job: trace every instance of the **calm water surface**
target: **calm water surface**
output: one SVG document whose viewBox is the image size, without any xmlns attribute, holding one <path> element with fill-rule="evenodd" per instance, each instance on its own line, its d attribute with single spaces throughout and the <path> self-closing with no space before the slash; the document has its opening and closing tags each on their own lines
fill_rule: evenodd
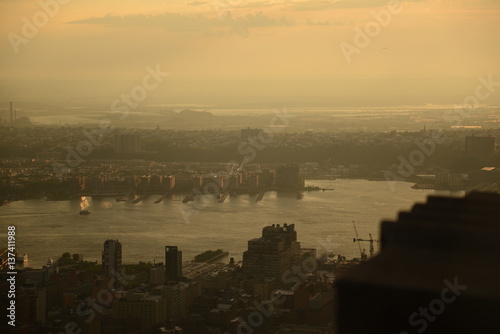
<svg viewBox="0 0 500 334">
<path fill-rule="evenodd" d="M 305 184 L 336 189 L 332 191 L 305 192 L 303 200 L 298 200 L 292 195 L 279 195 L 274 192 L 266 192 L 263 201 L 255 202 L 254 196 L 242 195 L 235 198 L 228 197 L 223 204 L 207 197 L 204 205 L 196 207 L 194 203 L 183 204 L 178 197 L 155 204 L 160 195 L 153 195 L 137 204 L 116 201 L 114 197 L 104 198 L 88 198 L 86 203 L 82 200 L 58 201 L 31 200 L 14 202 L 0 208 L 0 216 L 4 232 L 8 225 L 15 225 L 17 229 L 17 253 L 28 253 L 30 266 L 39 267 L 45 264 L 48 258 L 57 259 L 63 252 L 80 253 L 87 260 L 100 260 L 103 243 L 107 238 L 118 239 L 122 242 L 124 263 L 136 263 L 140 261 L 163 261 L 164 245 L 177 245 L 183 252 L 183 260 L 189 260 L 205 250 L 222 248 L 237 260 L 242 259 L 242 254 L 247 248 L 247 240 L 261 236 L 262 227 L 272 224 L 294 223 L 302 247 L 323 249 L 351 257 L 359 256 L 358 246 L 352 240 L 354 233 L 352 221 L 356 222 L 360 238 L 367 239 L 369 232 L 378 240 L 380 221 L 385 218 L 395 219 L 398 211 L 407 210 L 417 201 L 423 202 L 429 194 L 449 195 L 449 192 L 437 192 L 430 190 L 413 190 L 410 183 L 397 183 L 393 193 L 384 181 L 348 180 L 313 180 Z M 91 215 L 78 215 L 82 204 L 88 204 Z M 1 241 L 4 246 L 6 234 L 2 233 Z M 462 196 L 461 192 L 450 195 Z M 362 246 L 368 250 L 367 243 Z"/>
</svg>

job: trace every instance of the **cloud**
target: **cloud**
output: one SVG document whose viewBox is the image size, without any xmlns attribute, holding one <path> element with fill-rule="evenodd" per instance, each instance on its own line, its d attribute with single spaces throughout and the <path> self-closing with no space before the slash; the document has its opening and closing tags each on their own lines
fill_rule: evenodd
<svg viewBox="0 0 500 334">
<path fill-rule="evenodd" d="M 102 17 L 95 17 L 69 22 L 69 24 L 86 24 L 116 26 L 141 27 L 163 27 L 171 31 L 206 31 L 212 28 L 230 28 L 235 32 L 245 35 L 248 28 L 267 27 L 294 26 L 296 23 L 283 17 L 277 19 L 264 15 L 261 11 L 257 13 L 234 17 L 229 12 L 223 19 L 213 18 L 209 18 L 200 14 L 196 15 L 185 15 L 177 13 L 166 13 L 158 15 L 150 15 L 138 14 L 122 16 L 118 16 L 109 14 Z"/>
<path fill-rule="evenodd" d="M 315 21 L 308 19 L 306 21 L 306 25 L 313 26 L 324 26 L 331 25 L 331 23 L 327 21 Z M 335 22 L 334 21 L 334 25 L 339 25 L 339 23 Z"/>
<path fill-rule="evenodd" d="M 387 6 L 393 1 L 389 0 L 308 0 L 304 1 L 291 2 L 288 8 L 292 10 L 301 11 L 316 11 L 330 9 L 343 9 L 366 8 L 373 8 L 378 7 Z M 428 1 L 426 0 L 400 0 L 401 3 L 408 2 L 415 2 Z"/>
<path fill-rule="evenodd" d="M 353 8 L 376 7 L 381 6 L 387 4 L 388 0 L 305 0 L 307 1 L 294 2 L 290 5 L 289 9 L 300 11 L 311 11 L 331 9 L 338 8 Z"/>
<path fill-rule="evenodd" d="M 207 2 L 201 1 L 195 1 L 191 2 L 188 2 L 187 5 L 192 6 L 198 6 L 208 4 Z"/>
</svg>

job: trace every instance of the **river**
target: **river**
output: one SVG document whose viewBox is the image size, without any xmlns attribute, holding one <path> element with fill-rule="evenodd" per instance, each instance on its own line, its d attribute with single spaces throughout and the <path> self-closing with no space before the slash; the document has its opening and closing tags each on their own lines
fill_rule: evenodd
<svg viewBox="0 0 500 334">
<path fill-rule="evenodd" d="M 200 205 L 193 202 L 183 204 L 180 197 L 165 200 L 158 204 L 153 203 L 161 196 L 153 195 L 138 203 L 116 202 L 115 198 L 90 198 L 61 201 L 30 200 L 13 202 L 0 208 L 0 217 L 4 231 L 1 246 L 6 244 L 7 225 L 16 225 L 16 247 L 19 254 L 28 253 L 30 266 L 37 268 L 45 264 L 48 258 L 56 259 L 65 252 L 82 254 L 85 260 L 100 260 L 104 241 L 108 239 L 119 239 L 123 249 L 123 263 L 136 263 L 140 261 L 163 262 L 165 245 L 177 245 L 183 252 L 183 261 L 190 260 L 196 255 L 206 250 L 222 248 L 238 261 L 246 249 L 248 240 L 259 237 L 264 226 L 272 224 L 295 224 L 298 240 L 304 248 L 315 248 L 351 257 L 359 256 L 358 245 L 353 242 L 355 221 L 360 238 L 368 239 L 371 232 L 375 240 L 379 238 L 379 227 L 381 219 L 395 219 L 399 210 L 408 210 L 417 201 L 422 202 L 430 194 L 449 195 L 448 191 L 416 190 L 410 188 L 412 184 L 401 182 L 395 184 L 395 191 L 391 191 L 385 181 L 350 180 L 340 179 L 336 180 L 312 180 L 305 183 L 334 190 L 305 192 L 303 199 L 299 200 L 293 195 L 282 195 L 268 191 L 261 202 L 255 202 L 255 196 L 244 195 L 228 197 L 224 203 L 218 203 L 215 199 L 207 198 Z M 89 208 L 90 215 L 79 215 L 82 205 Z M 362 247 L 368 251 L 370 245 L 363 242 Z M 462 196 L 463 192 L 454 192 L 452 196 Z"/>
</svg>

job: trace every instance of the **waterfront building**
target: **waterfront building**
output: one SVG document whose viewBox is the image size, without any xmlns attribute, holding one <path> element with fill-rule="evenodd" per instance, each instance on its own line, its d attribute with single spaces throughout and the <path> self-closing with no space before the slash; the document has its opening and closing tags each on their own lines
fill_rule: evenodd
<svg viewBox="0 0 500 334">
<path fill-rule="evenodd" d="M 109 239 L 104 242 L 104 249 L 102 253 L 102 263 L 104 275 L 109 277 L 113 277 L 115 272 L 121 273 L 122 269 L 122 244 L 117 240 L 113 240 Z"/>
<path fill-rule="evenodd" d="M 278 166 L 276 170 L 275 185 L 278 190 L 299 190 L 304 187 L 304 180 L 300 176 L 300 170 L 298 164 L 294 164 L 290 165 L 286 165 Z"/>
<path fill-rule="evenodd" d="M 494 154 L 496 149 L 496 137 L 492 136 L 465 136 L 465 153 L 468 155 L 487 155 Z"/>
<path fill-rule="evenodd" d="M 248 250 L 243 253 L 243 258 L 242 273 L 245 278 L 255 278 L 259 279 L 270 278 L 274 278 L 281 280 L 284 273 L 295 265 L 298 265 L 303 258 L 300 244 L 297 240 L 297 234 L 294 224 L 287 225 L 286 223 L 282 226 L 278 224 L 264 227 L 262 231 L 262 237 L 248 240 Z"/>
</svg>

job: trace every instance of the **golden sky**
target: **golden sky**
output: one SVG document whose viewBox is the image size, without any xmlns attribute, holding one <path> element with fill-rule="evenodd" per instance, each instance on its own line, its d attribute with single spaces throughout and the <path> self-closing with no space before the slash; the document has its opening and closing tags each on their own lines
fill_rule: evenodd
<svg viewBox="0 0 500 334">
<path fill-rule="evenodd" d="M 388 12 L 391 1 L 369 0 L 305 0 L 301 1 L 219 0 L 84 0 L 52 0 L 0 0 L 0 30 L 3 37 L 0 48 L 0 80 L 17 79 L 123 79 L 132 80 L 143 77 L 145 67 L 159 64 L 174 77 L 231 78 L 364 78 L 391 78 L 395 80 L 407 77 L 427 78 L 476 77 L 491 73 L 500 77 L 500 0 L 411 0 L 401 1 L 385 26 L 375 23 L 374 12 Z M 369 24 L 379 26 L 370 39 L 370 43 L 352 54 L 348 64 L 340 46 L 344 43 L 357 47 L 354 40 L 359 30 L 364 30 Z M 37 33 L 17 44 L 17 54 L 12 41 L 23 37 L 23 25 L 34 20 L 35 15 L 42 21 Z M 58 5 L 51 17 L 43 24 L 44 13 L 40 3 Z"/>
</svg>

